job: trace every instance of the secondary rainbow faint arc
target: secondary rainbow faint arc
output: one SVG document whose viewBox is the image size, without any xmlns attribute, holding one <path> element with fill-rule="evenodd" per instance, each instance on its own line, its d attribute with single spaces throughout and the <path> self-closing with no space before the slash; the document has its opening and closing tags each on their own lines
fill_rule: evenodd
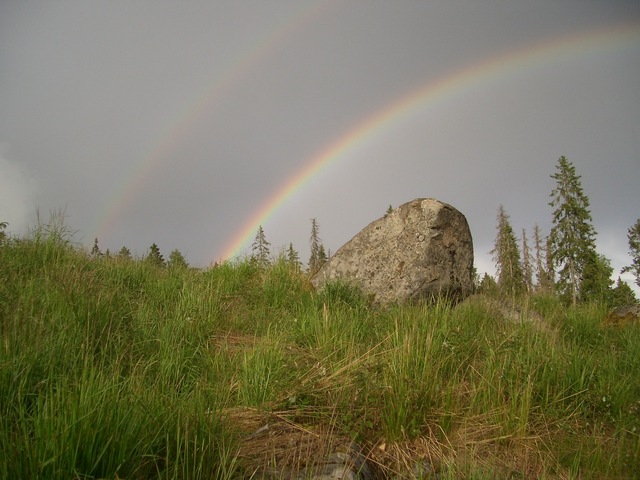
<svg viewBox="0 0 640 480">
<path fill-rule="evenodd" d="M 250 216 L 241 229 L 224 249 L 220 259 L 229 260 L 236 256 L 251 242 L 257 231 L 287 200 L 323 169 L 361 147 L 365 142 L 390 125 L 428 107 L 432 108 L 467 89 L 504 76 L 537 66 L 542 62 L 579 53 L 600 53 L 627 42 L 640 42 L 640 24 L 634 23 L 558 38 L 513 51 L 466 67 L 428 83 L 377 111 L 372 115 L 341 136 L 327 148 L 311 158 L 298 172 L 291 177 L 270 197 L 264 202 L 263 206 Z"/>
<path fill-rule="evenodd" d="M 115 222 L 121 213 L 139 191 L 145 178 L 160 161 L 193 127 L 210 109 L 212 105 L 228 88 L 245 75 L 257 64 L 265 59 L 296 32 L 337 4 L 335 0 L 328 0 L 308 6 L 289 18 L 262 38 L 260 42 L 254 44 L 216 78 L 215 82 L 192 102 L 170 129 L 139 162 L 135 163 L 129 172 L 124 176 L 125 180 L 107 203 L 102 213 L 96 217 L 98 223 L 88 230 L 93 233 L 88 238 L 100 238 Z"/>
</svg>

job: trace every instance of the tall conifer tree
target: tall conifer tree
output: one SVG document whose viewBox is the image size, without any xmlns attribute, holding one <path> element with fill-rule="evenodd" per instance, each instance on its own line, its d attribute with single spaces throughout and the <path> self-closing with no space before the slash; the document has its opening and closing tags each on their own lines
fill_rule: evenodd
<svg viewBox="0 0 640 480">
<path fill-rule="evenodd" d="M 270 244 L 267 240 L 263 229 L 261 225 L 260 225 L 258 230 L 254 241 L 252 245 L 252 259 L 257 262 L 260 267 L 264 267 L 268 266 L 269 262 L 270 250 L 269 248 Z"/>
<path fill-rule="evenodd" d="M 635 277 L 635 283 L 640 287 L 640 219 L 638 219 L 633 226 L 628 229 L 628 237 L 629 253 L 632 259 L 631 265 L 626 266 L 622 269 L 621 273 L 631 272 Z"/>
<path fill-rule="evenodd" d="M 102 256 L 102 252 L 100 250 L 98 243 L 98 239 L 96 238 L 95 237 L 94 244 L 91 251 L 91 255 L 95 257 L 99 257 Z"/>
<path fill-rule="evenodd" d="M 581 295 L 582 282 L 589 281 L 584 275 L 594 275 L 598 271 L 594 264 L 599 260 L 595 248 L 595 232 L 589 207 L 589 198 L 584 194 L 580 179 L 572 163 L 563 156 L 558 161 L 556 173 L 550 177 L 556 181 L 556 185 L 551 194 L 552 199 L 549 205 L 554 209 L 552 219 L 553 226 L 550 233 L 550 251 L 552 264 L 557 270 L 558 278 L 556 284 L 559 293 L 569 299 L 575 305 Z"/>
<path fill-rule="evenodd" d="M 498 288 L 495 279 L 487 273 L 485 272 L 482 278 L 479 282 L 478 287 L 478 292 L 483 294 L 494 295 L 497 293 Z"/>
<path fill-rule="evenodd" d="M 491 252 L 495 261 L 497 274 L 497 284 L 500 292 L 513 297 L 523 292 L 524 285 L 523 278 L 523 274 L 520 261 L 520 253 L 518 249 L 517 241 L 509 220 L 509 217 L 502 205 L 499 205 L 497 218 L 498 222 L 496 239 L 494 248 Z"/>
<path fill-rule="evenodd" d="M 287 252 L 286 256 L 287 262 L 293 271 L 294 269 L 295 273 L 300 271 L 301 265 L 298 252 L 294 248 L 292 243 L 290 242 Z"/>
<path fill-rule="evenodd" d="M 321 266 L 325 264 L 328 259 L 328 255 L 323 244 L 321 242 L 319 249 L 318 255 L 318 259 L 319 267 L 323 267 Z"/>
<path fill-rule="evenodd" d="M 170 252 L 169 259 L 167 263 L 168 268 L 173 269 L 184 269 L 188 268 L 188 264 L 183 254 L 177 249 L 175 249 Z"/>
<path fill-rule="evenodd" d="M 527 236 L 526 229 L 523 228 L 522 233 L 522 265 L 523 281 L 525 289 L 528 294 L 532 293 L 533 289 L 533 271 L 531 259 L 531 251 L 528 245 L 527 240 Z"/>
<path fill-rule="evenodd" d="M 553 264 L 551 238 L 547 236 L 545 244 L 546 273 L 546 277 L 549 283 L 550 291 L 555 291 L 555 283 L 556 279 L 555 274 L 555 270 Z"/>
<path fill-rule="evenodd" d="M 613 288 L 612 293 L 612 307 L 616 307 L 634 304 L 637 303 L 637 300 L 634 292 L 629 285 L 618 277 L 615 288 Z"/>
<path fill-rule="evenodd" d="M 160 252 L 159 248 L 154 242 L 150 247 L 148 256 L 146 258 L 147 261 L 153 265 L 160 267 L 164 267 L 166 265 L 163 257 Z"/>
<path fill-rule="evenodd" d="M 123 246 L 118 253 L 117 256 L 118 259 L 123 259 L 130 260 L 132 257 L 131 251 L 125 246 Z"/>
<path fill-rule="evenodd" d="M 612 295 L 612 287 L 614 283 L 612 279 L 613 271 L 610 261 L 604 255 L 598 254 L 594 249 L 591 253 L 585 265 L 582 281 L 580 287 L 580 294 L 579 299 L 583 301 L 593 300 L 611 305 Z"/>
<path fill-rule="evenodd" d="M 310 247 L 309 268 L 309 274 L 312 275 L 318 271 L 324 262 L 322 258 L 324 250 L 319 235 L 319 227 L 316 218 L 312 218 L 311 221 Z"/>
<path fill-rule="evenodd" d="M 537 290 L 544 293 L 551 293 L 553 290 L 553 280 L 549 273 L 547 266 L 546 252 L 547 250 L 545 241 L 544 247 L 539 227 L 536 223 L 534 226 L 534 242 L 535 254 L 536 268 Z"/>
</svg>

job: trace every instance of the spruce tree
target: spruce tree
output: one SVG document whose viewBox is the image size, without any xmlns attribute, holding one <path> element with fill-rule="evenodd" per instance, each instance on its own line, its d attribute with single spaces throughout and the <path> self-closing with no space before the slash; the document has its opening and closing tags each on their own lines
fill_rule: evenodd
<svg viewBox="0 0 640 480">
<path fill-rule="evenodd" d="M 634 292 L 629 285 L 618 277 L 615 288 L 612 291 L 612 302 L 611 307 L 618 307 L 627 305 L 631 305 L 637 303 L 637 300 Z"/>
<path fill-rule="evenodd" d="M 102 253 L 98 245 L 98 240 L 99 239 L 95 238 L 93 248 L 92 246 L 91 255 L 94 257 L 98 257 L 102 256 Z"/>
<path fill-rule="evenodd" d="M 471 274 L 472 278 L 473 291 L 475 294 L 478 290 L 480 284 L 481 278 L 480 280 L 479 274 L 477 268 L 474 263 L 472 266 Z"/>
<path fill-rule="evenodd" d="M 527 242 L 527 238 L 526 229 L 523 228 L 522 233 L 522 267 L 523 281 L 525 289 L 528 294 L 531 294 L 533 290 L 533 271 L 531 259 L 531 252 Z"/>
<path fill-rule="evenodd" d="M 286 256 L 286 260 L 291 269 L 297 273 L 300 272 L 301 265 L 298 252 L 293 248 L 293 244 L 290 242 L 287 252 Z"/>
<path fill-rule="evenodd" d="M 173 249 L 170 253 L 169 259 L 167 264 L 168 268 L 173 269 L 184 269 L 188 268 L 188 264 L 182 253 L 177 249 Z"/>
<path fill-rule="evenodd" d="M 520 261 L 520 253 L 518 249 L 517 241 L 509 221 L 509 217 L 502 205 L 500 205 L 498 211 L 497 219 L 498 223 L 497 229 L 498 231 L 495 242 L 495 247 L 491 252 L 496 265 L 497 279 L 498 290 L 503 294 L 514 297 L 522 293 L 524 285 L 523 274 Z"/>
<path fill-rule="evenodd" d="M 579 299 L 582 301 L 595 301 L 610 305 L 612 300 L 612 289 L 613 281 L 612 279 L 613 269 L 609 260 L 604 255 L 598 254 L 595 250 L 590 253 L 590 258 L 586 261 L 583 275 L 583 279 L 580 285 Z"/>
<path fill-rule="evenodd" d="M 118 259 L 129 260 L 132 258 L 131 251 L 125 246 L 123 246 L 118 253 L 117 256 Z"/>
<path fill-rule="evenodd" d="M 318 262 L 319 268 L 323 266 L 327 261 L 329 257 L 325 250 L 324 244 L 320 244 L 319 250 L 318 253 Z"/>
<path fill-rule="evenodd" d="M 536 266 L 535 270 L 536 280 L 536 291 L 544 293 L 549 293 L 553 291 L 552 281 L 546 267 L 547 263 L 546 258 L 546 241 L 544 248 L 543 245 L 539 227 L 536 223 L 534 226 L 534 240 L 535 258 Z"/>
<path fill-rule="evenodd" d="M 550 252 L 552 265 L 557 269 L 557 276 L 556 288 L 561 295 L 570 300 L 575 305 L 580 297 L 583 282 L 592 283 L 594 279 L 588 280 L 585 275 L 597 275 L 598 269 L 596 264 L 598 257 L 595 250 L 595 233 L 589 208 L 589 198 L 584 194 L 580 179 L 572 163 L 563 156 L 559 159 L 557 166 L 557 172 L 551 176 L 556 182 L 556 186 L 551 193 L 552 201 L 548 204 L 554 209 L 552 219 L 553 226 L 550 233 Z M 589 285 L 588 292 L 594 285 Z"/>
<path fill-rule="evenodd" d="M 546 275 L 546 279 L 548 282 L 550 292 L 554 292 L 556 290 L 555 283 L 555 270 L 553 264 L 551 238 L 547 236 L 545 244 Z"/>
<path fill-rule="evenodd" d="M 478 292 L 482 294 L 494 296 L 497 293 L 498 289 L 495 279 L 487 273 L 485 272 L 482 278 L 479 283 L 478 288 Z"/>
<path fill-rule="evenodd" d="M 252 246 L 252 260 L 257 263 L 257 265 L 263 268 L 267 267 L 269 264 L 270 250 L 270 244 L 267 240 L 263 229 L 261 225 L 260 225 L 253 243 Z"/>
<path fill-rule="evenodd" d="M 160 252 L 159 248 L 154 242 L 150 247 L 148 256 L 146 257 L 146 261 L 151 264 L 158 267 L 165 267 L 165 261 L 163 257 Z"/>
<path fill-rule="evenodd" d="M 629 228 L 628 233 L 629 254 L 632 259 L 631 265 L 625 266 L 621 271 L 621 273 L 631 272 L 635 277 L 635 283 L 640 287 L 640 219 L 638 219 L 633 226 Z"/>
<path fill-rule="evenodd" d="M 311 219 L 311 220 L 310 249 L 309 265 L 308 266 L 309 270 L 309 274 L 313 275 L 313 274 L 317 272 L 323 263 L 320 257 L 321 249 L 321 241 L 319 237 L 319 227 L 315 217 Z"/>
<path fill-rule="evenodd" d="M 0 244 L 1 246 L 4 242 L 6 238 L 6 234 L 5 230 L 8 225 L 8 222 L 0 222 Z"/>
</svg>

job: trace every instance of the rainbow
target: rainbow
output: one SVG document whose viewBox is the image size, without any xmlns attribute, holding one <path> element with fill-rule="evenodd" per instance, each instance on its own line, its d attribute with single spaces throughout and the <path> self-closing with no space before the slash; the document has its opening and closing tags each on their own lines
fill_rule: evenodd
<svg viewBox="0 0 640 480">
<path fill-rule="evenodd" d="M 140 162 L 134 162 L 131 169 L 123 175 L 124 181 L 114 193 L 106 204 L 102 213 L 96 216 L 97 224 L 89 228 L 89 238 L 102 238 L 105 232 L 109 231 L 122 213 L 133 201 L 142 184 L 156 165 L 171 151 L 202 118 L 222 95 L 240 79 L 251 71 L 257 65 L 264 61 L 293 35 L 335 6 L 337 0 L 328 1 L 314 4 L 295 12 L 279 25 L 272 29 L 228 66 L 203 93 L 199 95 L 179 117 L 179 121 L 172 124 L 170 128 L 143 158 Z"/>
<path fill-rule="evenodd" d="M 640 46 L 640 24 L 632 23 L 554 39 L 509 52 L 466 67 L 430 82 L 377 111 L 345 133 L 323 150 L 304 163 L 303 167 L 286 181 L 268 198 L 261 203 L 261 207 L 250 216 L 217 258 L 228 260 L 237 256 L 252 240 L 260 225 L 264 225 L 275 212 L 315 176 L 320 172 L 338 161 L 356 153 L 364 144 L 389 127 L 427 109 L 434 108 L 470 89 L 551 61 L 573 56 L 599 54 L 624 45 Z"/>
</svg>

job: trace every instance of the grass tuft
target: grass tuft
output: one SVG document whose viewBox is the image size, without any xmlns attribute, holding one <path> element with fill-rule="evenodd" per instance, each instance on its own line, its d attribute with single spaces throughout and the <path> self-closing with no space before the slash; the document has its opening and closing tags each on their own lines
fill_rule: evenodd
<svg viewBox="0 0 640 480">
<path fill-rule="evenodd" d="M 343 449 L 355 440 L 381 472 L 408 477 L 436 473 L 442 478 L 629 478 L 640 469 L 640 327 L 610 328 L 601 325 L 606 311 L 598 304 L 565 307 L 553 297 L 534 297 L 507 312 L 488 301 L 376 307 L 355 288 L 337 282 L 316 293 L 306 277 L 281 260 L 266 268 L 244 259 L 204 269 L 166 270 L 141 261 L 90 257 L 72 244 L 70 234 L 61 223 L 50 222 L 23 239 L 8 239 L 0 248 L 0 478 L 246 478 L 287 468 L 302 469 L 323 453 Z"/>
</svg>

